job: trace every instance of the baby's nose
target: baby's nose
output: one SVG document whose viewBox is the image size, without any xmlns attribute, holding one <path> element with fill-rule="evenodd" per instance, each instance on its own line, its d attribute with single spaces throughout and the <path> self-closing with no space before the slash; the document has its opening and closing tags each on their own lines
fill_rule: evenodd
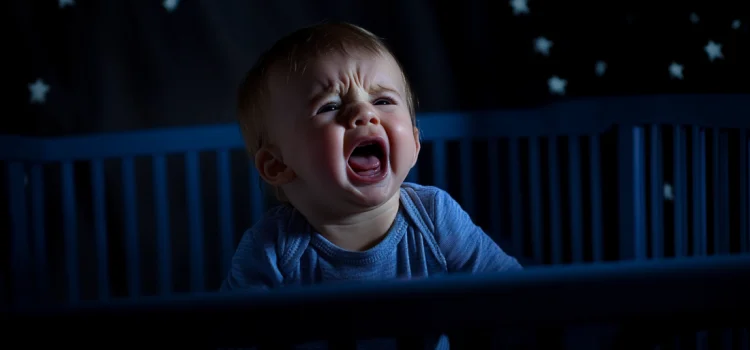
<svg viewBox="0 0 750 350">
<path fill-rule="evenodd" d="M 354 127 L 363 126 L 369 124 L 379 124 L 379 119 L 376 112 L 371 108 L 360 106 L 353 111 L 350 127 Z"/>
</svg>

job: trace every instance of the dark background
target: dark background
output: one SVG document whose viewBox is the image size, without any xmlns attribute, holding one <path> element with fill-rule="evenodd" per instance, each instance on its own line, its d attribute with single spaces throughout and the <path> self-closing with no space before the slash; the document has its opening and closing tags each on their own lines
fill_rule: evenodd
<svg viewBox="0 0 750 350">
<path fill-rule="evenodd" d="M 7 99 L 13 117 L 1 118 L 0 129 L 7 133 L 47 136 L 227 122 L 234 121 L 235 87 L 260 53 L 281 36 L 297 28 L 325 20 L 346 20 L 362 26 L 385 38 L 404 65 L 419 98 L 419 111 L 494 109 L 535 106 L 555 100 L 548 91 L 546 81 L 554 74 L 568 81 L 566 98 L 599 95 L 750 92 L 750 34 L 750 10 L 747 1 L 529 1 L 529 13 L 515 16 L 508 1 L 428 1 L 424 0 L 360 1 L 247 1 L 235 0 L 213 1 L 183 0 L 169 13 L 160 1 L 133 0 L 81 1 L 60 8 L 57 0 L 12 0 L 3 3 L 11 28 L 5 45 Z M 42 78 L 50 87 L 45 104 L 30 104 L 27 84 Z M 548 58 L 535 52 L 533 40 L 541 35 L 554 42 Z M 710 39 L 722 45 L 723 58 L 710 62 L 703 48 Z M 674 61 L 684 65 L 684 80 L 670 79 L 667 67 Z M 603 77 L 596 77 L 594 69 L 596 61 L 604 60 L 609 68 Z M 699 22 L 691 23 L 690 13 L 698 14 Z M 741 23 L 738 29 L 731 28 L 736 19 Z"/>
</svg>

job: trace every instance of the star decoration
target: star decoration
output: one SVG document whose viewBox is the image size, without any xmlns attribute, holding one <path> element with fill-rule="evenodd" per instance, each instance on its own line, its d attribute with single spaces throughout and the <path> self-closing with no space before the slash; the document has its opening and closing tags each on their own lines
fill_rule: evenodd
<svg viewBox="0 0 750 350">
<path fill-rule="evenodd" d="M 545 56 L 549 56 L 549 51 L 552 46 L 553 46 L 553 42 L 548 40 L 544 37 L 540 37 L 536 39 L 535 40 L 535 51 Z"/>
<path fill-rule="evenodd" d="M 563 79 L 560 78 L 556 76 L 552 76 L 548 81 L 548 87 L 551 94 L 562 95 L 564 95 L 567 84 L 567 80 Z"/>
<path fill-rule="evenodd" d="M 28 84 L 28 88 L 31 94 L 30 99 L 30 103 L 36 103 L 43 104 L 46 100 L 46 95 L 50 88 L 42 79 L 38 79 L 32 84 Z"/>
<path fill-rule="evenodd" d="M 179 3 L 179 0 L 164 0 L 163 5 L 167 12 L 173 12 L 177 7 Z"/>
<path fill-rule="evenodd" d="M 721 51 L 722 47 L 722 45 L 714 42 L 713 41 L 709 41 L 707 45 L 704 48 L 704 49 L 708 56 L 710 61 L 712 62 L 717 58 L 723 59 L 724 57 Z"/>
<path fill-rule="evenodd" d="M 516 17 L 517 16 L 521 14 L 528 14 L 529 10 L 527 0 L 511 0 L 510 5 L 513 9 L 513 13 Z"/>
<path fill-rule="evenodd" d="M 740 29 L 741 25 L 741 21 L 738 19 L 737 19 L 733 21 L 731 27 L 736 30 Z"/>
<path fill-rule="evenodd" d="M 665 183 L 663 187 L 663 193 L 664 199 L 668 201 L 672 201 L 674 199 L 674 195 L 672 186 L 668 183 Z"/>
<path fill-rule="evenodd" d="M 607 66 L 606 62 L 599 60 L 601 61 L 597 61 L 595 67 L 595 71 L 596 75 L 600 77 L 604 75 L 606 71 L 607 67 Z"/>
<path fill-rule="evenodd" d="M 691 13 L 690 16 L 690 20 L 693 24 L 697 24 L 700 20 L 699 16 L 695 13 Z"/>
<path fill-rule="evenodd" d="M 673 62 L 669 67 L 669 69 L 670 77 L 674 79 L 680 79 L 680 80 L 684 79 L 683 72 L 683 65 Z"/>
<path fill-rule="evenodd" d="M 75 5 L 75 1 L 73 0 L 58 0 L 58 4 L 59 8 L 63 8 L 67 6 L 71 6 Z"/>
</svg>

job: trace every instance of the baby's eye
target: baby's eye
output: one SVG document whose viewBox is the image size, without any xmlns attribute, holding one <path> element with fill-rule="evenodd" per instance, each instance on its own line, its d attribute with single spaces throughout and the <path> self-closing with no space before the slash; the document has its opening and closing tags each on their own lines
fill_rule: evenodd
<svg viewBox="0 0 750 350">
<path fill-rule="evenodd" d="M 374 105 L 387 105 L 392 104 L 392 101 L 390 99 L 384 98 L 380 98 L 382 99 L 378 99 L 373 102 Z"/>
<path fill-rule="evenodd" d="M 333 103 L 329 103 L 320 108 L 317 112 L 317 114 L 324 113 L 337 110 L 339 107 L 339 106 Z"/>
</svg>

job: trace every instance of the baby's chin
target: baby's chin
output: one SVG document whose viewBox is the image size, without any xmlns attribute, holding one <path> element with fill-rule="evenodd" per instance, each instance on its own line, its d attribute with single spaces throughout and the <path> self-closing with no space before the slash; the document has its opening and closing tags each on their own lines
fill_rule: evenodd
<svg viewBox="0 0 750 350">
<path fill-rule="evenodd" d="M 394 195 L 398 195 L 400 184 L 394 182 L 395 178 L 390 172 L 382 181 L 367 185 L 361 185 L 349 184 L 349 188 L 355 202 L 364 208 L 377 207 L 389 201 Z"/>
</svg>

